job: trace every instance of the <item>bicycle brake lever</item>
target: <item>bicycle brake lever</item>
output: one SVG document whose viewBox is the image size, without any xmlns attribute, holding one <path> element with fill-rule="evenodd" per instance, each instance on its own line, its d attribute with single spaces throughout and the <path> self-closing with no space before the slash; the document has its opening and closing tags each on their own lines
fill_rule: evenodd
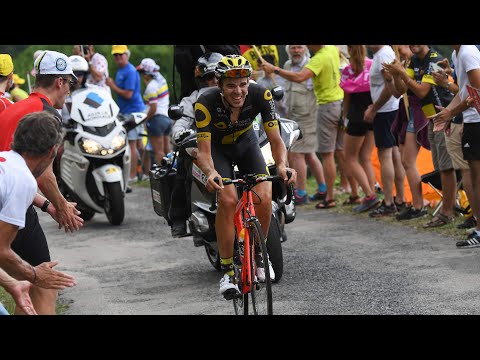
<svg viewBox="0 0 480 360">
<path fill-rule="evenodd" d="M 215 190 L 214 197 L 212 204 L 209 209 L 211 211 L 215 211 L 217 209 L 218 197 L 218 190 Z M 217 176 L 216 178 L 215 176 L 214 181 L 218 186 L 220 182 Z"/>
<path fill-rule="evenodd" d="M 287 197 L 285 203 L 285 205 L 289 205 L 291 202 L 294 196 L 293 189 L 293 185 L 288 183 L 286 191 L 287 193 Z M 287 178 L 290 179 L 292 175 L 292 172 L 289 170 L 287 170 Z"/>
</svg>

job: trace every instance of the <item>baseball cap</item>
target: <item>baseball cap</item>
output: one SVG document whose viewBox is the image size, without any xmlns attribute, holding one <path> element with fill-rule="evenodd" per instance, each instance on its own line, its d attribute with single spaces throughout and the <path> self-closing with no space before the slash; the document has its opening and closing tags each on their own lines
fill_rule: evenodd
<svg viewBox="0 0 480 360">
<path fill-rule="evenodd" d="M 34 63 L 34 67 L 36 70 L 36 74 L 45 75 L 51 74 L 60 75 L 64 74 L 67 75 L 71 75 L 76 81 L 77 79 L 73 71 L 71 62 L 68 57 L 64 54 L 59 52 L 46 50 L 38 56 Z"/>
<path fill-rule="evenodd" d="M 0 54 L 0 75 L 2 76 L 6 76 L 13 72 L 13 62 L 11 56 L 8 54 Z"/>
<path fill-rule="evenodd" d="M 14 84 L 16 84 L 20 85 L 25 83 L 25 79 L 21 78 L 18 74 L 14 74 L 13 77 Z"/>
<path fill-rule="evenodd" d="M 154 75 L 156 71 L 157 72 L 159 71 L 160 67 L 160 66 L 156 64 L 154 60 L 150 58 L 144 58 L 141 62 L 136 68 L 138 71 L 142 71 L 149 75 Z"/>
<path fill-rule="evenodd" d="M 127 45 L 112 45 L 112 49 L 111 53 L 112 55 L 117 54 L 124 54 L 128 49 Z"/>
</svg>

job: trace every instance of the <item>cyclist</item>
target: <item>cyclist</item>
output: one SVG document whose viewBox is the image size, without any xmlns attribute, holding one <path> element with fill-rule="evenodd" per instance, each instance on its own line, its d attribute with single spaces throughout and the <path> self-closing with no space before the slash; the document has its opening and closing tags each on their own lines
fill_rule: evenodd
<svg viewBox="0 0 480 360">
<path fill-rule="evenodd" d="M 295 171 L 287 167 L 287 151 L 281 138 L 278 117 L 270 90 L 249 81 L 253 70 L 248 60 L 239 55 L 226 55 L 218 62 L 215 73 L 219 81 L 218 87 L 209 89 L 199 97 L 195 106 L 195 116 L 197 129 L 198 155 L 198 165 L 207 177 L 206 187 L 211 192 L 218 190 L 218 206 L 215 224 L 221 267 L 223 275 L 220 281 L 219 293 L 227 298 L 239 291 L 234 277 L 233 264 L 233 249 L 234 235 L 233 219 L 238 198 L 235 186 L 223 186 L 221 178 L 234 178 L 232 163 L 236 164 L 242 174 L 251 173 L 269 173 L 252 126 L 256 115 L 261 114 L 263 124 L 266 131 L 278 172 L 289 183 L 293 183 L 297 177 Z M 255 192 L 259 198 L 255 199 L 257 213 L 264 234 L 268 233 L 271 214 L 271 182 L 264 182 L 255 187 Z M 262 264 L 257 264 L 257 276 L 260 281 L 265 281 L 265 271 Z M 269 264 L 271 279 L 275 277 L 271 264 Z M 287 178 L 287 169 L 293 174 L 290 179 Z M 215 181 L 216 177 L 220 180 L 218 185 Z"/>
<path fill-rule="evenodd" d="M 189 135 L 193 133 L 194 121 L 194 105 L 200 95 L 206 90 L 211 87 L 217 87 L 218 81 L 215 75 L 215 69 L 218 61 L 224 58 L 222 54 L 215 52 L 211 52 L 200 56 L 197 61 L 194 72 L 196 86 L 200 90 L 194 90 L 191 95 L 182 99 L 179 106 L 183 106 L 185 116 L 176 121 L 172 130 L 172 138 L 176 146 Z M 187 232 L 186 221 L 190 212 L 189 205 L 191 180 L 188 174 L 191 173 L 191 163 L 185 153 L 180 150 L 177 160 L 177 173 L 175 179 L 175 185 L 172 191 L 171 203 L 169 211 L 169 216 L 172 221 L 172 227 L 171 232 L 174 237 L 184 236 Z M 194 246 L 203 246 L 203 238 L 194 236 Z"/>
</svg>

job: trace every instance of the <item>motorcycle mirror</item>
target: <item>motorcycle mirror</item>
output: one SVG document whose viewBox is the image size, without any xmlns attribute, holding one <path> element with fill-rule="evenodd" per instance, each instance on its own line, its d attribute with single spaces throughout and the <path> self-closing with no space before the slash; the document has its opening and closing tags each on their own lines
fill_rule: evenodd
<svg viewBox="0 0 480 360">
<path fill-rule="evenodd" d="M 271 90 L 273 99 L 276 101 L 279 101 L 283 99 L 284 95 L 284 91 L 282 87 L 281 86 L 277 86 Z"/>
<path fill-rule="evenodd" d="M 179 120 L 183 115 L 183 106 L 175 105 L 171 105 L 168 110 L 168 117 L 173 120 Z"/>
</svg>

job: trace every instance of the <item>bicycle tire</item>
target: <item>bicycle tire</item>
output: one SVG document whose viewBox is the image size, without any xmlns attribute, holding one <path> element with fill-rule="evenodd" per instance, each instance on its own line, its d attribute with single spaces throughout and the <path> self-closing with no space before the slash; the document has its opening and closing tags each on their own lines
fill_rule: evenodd
<svg viewBox="0 0 480 360">
<path fill-rule="evenodd" d="M 238 243 L 237 238 L 235 235 L 234 254 L 234 265 L 235 277 L 238 282 L 238 286 L 240 294 L 232 300 L 233 302 L 234 310 L 236 315 L 248 315 L 248 294 L 243 294 L 242 287 L 242 281 L 241 283 L 242 276 L 241 271 L 242 267 L 242 263 L 239 256 L 238 251 Z"/>
<path fill-rule="evenodd" d="M 249 224 L 250 240 L 251 253 L 256 255 L 251 257 L 251 264 L 252 284 L 250 293 L 252 310 L 254 315 L 273 315 L 273 306 L 272 285 L 268 263 L 268 259 L 267 254 L 268 254 L 265 237 L 262 231 L 261 226 L 257 219 L 252 219 Z M 260 256 L 262 263 L 263 261 L 265 272 L 265 282 L 259 282 L 256 276 L 256 272 L 255 257 Z M 261 251 L 254 251 L 258 249 Z"/>
</svg>

